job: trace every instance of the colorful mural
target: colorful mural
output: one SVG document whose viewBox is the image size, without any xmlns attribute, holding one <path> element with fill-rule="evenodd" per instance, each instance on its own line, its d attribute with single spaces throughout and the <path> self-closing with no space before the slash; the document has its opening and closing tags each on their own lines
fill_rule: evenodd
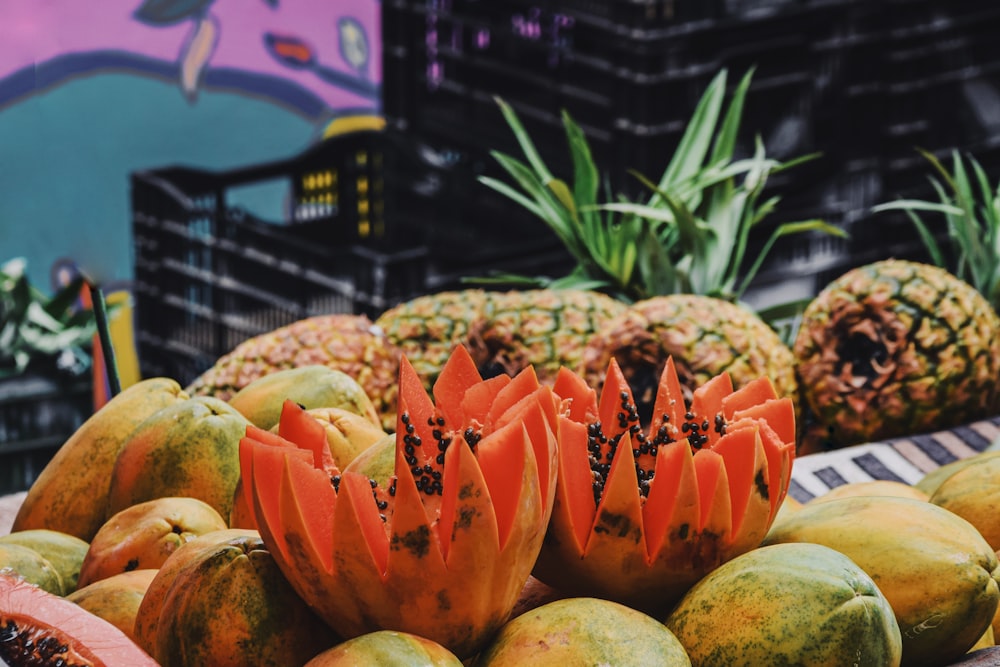
<svg viewBox="0 0 1000 667">
<path fill-rule="evenodd" d="M 0 257 L 25 256 L 35 284 L 43 285 L 51 268 L 70 260 L 100 272 L 102 282 L 127 284 L 131 276 L 128 175 L 135 170 L 180 164 L 212 169 L 225 169 L 287 157 L 303 150 L 339 117 L 380 111 L 379 3 L 375 0 L 68 0 L 3 0 L 0 27 Z"/>
</svg>

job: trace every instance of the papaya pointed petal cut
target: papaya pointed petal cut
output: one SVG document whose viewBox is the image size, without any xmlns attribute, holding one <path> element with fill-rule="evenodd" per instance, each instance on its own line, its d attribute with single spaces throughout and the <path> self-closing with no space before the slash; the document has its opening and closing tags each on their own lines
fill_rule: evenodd
<svg viewBox="0 0 1000 667">
<path fill-rule="evenodd" d="M 556 410 L 556 398 L 549 387 L 540 385 L 530 394 L 525 396 L 507 410 L 493 425 L 496 430 L 502 430 L 513 421 L 521 422 L 528 430 L 529 440 L 534 450 L 542 496 L 549 504 L 554 491 L 554 482 L 556 475 L 556 431 L 559 421 Z"/>
<path fill-rule="evenodd" d="M 425 389 L 422 381 L 408 360 L 403 356 L 400 361 L 398 395 L 397 424 L 396 433 L 406 433 L 407 424 L 420 425 L 426 425 L 427 419 L 435 417 L 435 408 Z M 404 423 L 404 417 L 410 421 Z"/>
<path fill-rule="evenodd" d="M 657 560 L 668 546 L 671 539 L 685 540 L 697 530 L 700 518 L 700 505 L 697 474 L 691 449 L 685 440 L 659 446 L 654 478 L 651 482 L 649 494 L 642 511 L 647 543 L 647 556 L 649 563 Z"/>
<path fill-rule="evenodd" d="M 722 411 L 726 419 L 733 419 L 735 412 L 765 403 L 766 401 L 778 398 L 772 383 L 767 376 L 761 376 L 747 383 L 722 399 Z"/>
<path fill-rule="evenodd" d="M 651 430 L 655 433 L 661 426 L 665 426 L 670 437 L 677 440 L 681 439 L 680 426 L 683 422 L 686 409 L 683 391 L 681 387 L 672 356 L 666 362 L 658 386 L 652 415 Z"/>
<path fill-rule="evenodd" d="M 508 534 L 517 507 L 516 502 L 521 492 L 522 481 L 520 473 L 524 466 L 525 451 L 509 441 L 509 437 L 519 435 L 513 423 L 509 432 L 501 434 L 493 443 L 487 442 L 494 434 L 483 439 L 478 445 L 488 444 L 476 456 L 464 443 L 446 452 L 446 473 L 438 532 L 447 569 L 453 571 L 493 563 L 501 549 L 500 512 L 507 514 L 505 530 Z M 510 479 L 507 466 L 517 470 L 517 480 Z M 504 456 L 521 461 L 516 465 L 503 460 Z"/>
<path fill-rule="evenodd" d="M 641 503 L 630 437 L 626 432 L 621 439 L 596 510 L 595 519 L 584 552 L 585 557 L 603 558 L 599 553 L 627 552 L 631 555 L 641 553 L 641 560 L 645 561 L 645 543 Z M 622 558 L 620 553 L 612 560 Z"/>
<path fill-rule="evenodd" d="M 553 392 L 561 399 L 566 402 L 567 415 L 570 420 L 580 423 L 590 423 L 597 419 L 598 411 L 597 394 L 595 390 L 589 386 L 581 376 L 565 367 L 560 367 L 553 385 Z"/>
<path fill-rule="evenodd" d="M 448 358 L 433 386 L 432 393 L 437 407 L 449 422 L 456 424 L 462 422 L 462 400 L 469 388 L 482 381 L 481 377 L 475 363 L 467 349 L 461 345 L 456 345 Z"/>
<path fill-rule="evenodd" d="M 337 542 L 338 551 L 342 553 L 349 551 L 356 552 L 363 545 L 375 570 L 383 576 L 387 573 L 389 556 L 389 542 L 384 525 L 374 498 L 369 480 L 358 472 L 347 472 L 341 477 L 338 504 L 346 504 L 348 512 L 340 512 L 335 507 L 334 524 L 338 532 L 334 537 Z M 339 532 L 342 528 L 341 524 L 354 526 L 354 533 L 363 539 L 352 545 L 347 543 L 350 539 L 350 532 Z"/>
<path fill-rule="evenodd" d="M 253 460 L 252 469 L 253 508 L 262 537 L 269 548 L 275 552 L 276 559 L 287 558 L 289 552 L 285 537 L 286 533 L 280 515 L 280 496 L 281 482 L 286 458 L 294 459 L 311 468 L 313 460 L 312 453 L 293 448 L 275 447 L 258 444 L 252 447 Z"/>
<path fill-rule="evenodd" d="M 388 576 L 399 576 L 400 571 L 408 568 L 425 569 L 428 574 L 444 571 L 444 555 L 438 533 L 440 497 L 421 492 L 417 487 L 412 475 L 408 472 L 398 477 L 393 505 L 392 520 L 389 526 Z M 449 473 L 446 453 L 445 471 L 442 476 L 443 489 L 449 485 Z M 426 499 L 434 499 L 435 512 L 430 515 L 425 507 Z M 456 442 L 448 449 L 466 447 L 464 443 Z M 361 494 L 360 482 L 357 490 Z M 371 498 L 370 486 L 367 494 Z M 374 498 L 370 504 L 375 507 Z"/>
<path fill-rule="evenodd" d="M 771 399 L 761 403 L 743 407 L 735 411 L 728 419 L 737 420 L 746 418 L 766 421 L 771 428 L 776 432 L 783 444 L 789 443 L 794 444 L 796 440 L 795 408 L 792 399 L 786 397 L 782 398 Z"/>
<path fill-rule="evenodd" d="M 530 395 L 540 386 L 533 366 L 527 366 L 513 377 L 497 394 L 491 406 L 485 423 L 494 424 L 498 419 L 526 396 Z"/>
<path fill-rule="evenodd" d="M 562 528 L 566 528 L 566 534 L 556 534 L 554 539 L 565 542 L 571 538 L 573 546 L 571 552 L 582 557 L 596 516 L 596 503 L 594 499 L 593 477 L 588 459 L 588 438 L 587 427 L 582 423 L 563 418 L 559 426 L 560 436 L 558 451 L 559 471 L 556 482 L 557 488 L 553 511 L 559 517 L 549 529 L 562 533 Z"/>
<path fill-rule="evenodd" d="M 328 475 L 324 470 L 306 466 L 302 460 L 286 456 L 279 500 L 279 512 L 285 532 L 285 540 L 290 546 L 293 539 L 298 541 L 297 547 L 305 550 L 304 557 L 312 563 L 318 563 L 328 574 L 332 567 L 333 520 L 337 498 L 337 494 Z M 307 497 L 310 502 L 303 502 Z"/>
<path fill-rule="evenodd" d="M 240 440 L 239 447 L 240 479 L 240 490 L 243 496 L 243 500 L 248 510 L 250 520 L 256 525 L 257 521 L 256 514 L 253 505 L 253 447 L 259 442 L 249 437 L 245 437 Z"/>
<path fill-rule="evenodd" d="M 757 423 L 750 422 L 739 428 L 728 430 L 713 449 L 724 461 L 729 484 L 733 536 L 749 535 L 751 540 L 755 534 L 762 540 L 769 523 L 770 511 L 767 462 Z"/>
<path fill-rule="evenodd" d="M 632 392 L 616 360 L 612 356 L 599 400 L 598 408 L 600 420 L 605 429 L 605 433 L 609 438 L 617 434 L 615 428 L 619 421 L 617 416 L 622 410 L 622 404 L 625 400 L 630 404 L 634 403 Z"/>
<path fill-rule="evenodd" d="M 506 545 L 519 505 L 519 500 L 522 493 L 523 475 L 529 457 L 533 463 L 535 456 L 525 424 L 511 421 L 503 428 L 491 433 L 478 443 L 478 466 L 491 499 L 496 521 L 500 550 Z M 471 487 L 464 491 L 459 491 L 458 495 L 467 497 L 472 491 Z M 442 507 L 442 517 L 448 516 Z M 463 485 L 468 483 L 463 476 Z M 543 509 L 540 505 L 538 511 Z"/>
<path fill-rule="evenodd" d="M 466 423 L 473 420 L 484 425 L 491 423 L 488 415 L 499 391 L 509 384 L 511 379 L 506 375 L 500 375 L 481 382 L 466 390 L 461 402 L 461 409 L 462 415 L 461 420 L 456 421 L 450 416 L 446 416 L 453 424 Z"/>
<path fill-rule="evenodd" d="M 698 479 L 700 511 L 699 531 L 702 535 L 702 540 L 706 540 L 706 534 L 715 537 L 717 548 L 730 543 L 732 531 L 732 507 L 729 490 L 729 480 L 722 457 L 712 450 L 700 450 L 693 456 Z"/>
<path fill-rule="evenodd" d="M 711 418 L 715 415 L 722 413 L 722 405 L 724 398 L 733 393 L 733 385 L 729 373 L 723 372 L 713 377 L 703 384 L 695 389 L 692 395 L 692 401 L 691 410 L 697 415 Z"/>
<path fill-rule="evenodd" d="M 301 406 L 294 401 L 288 399 L 283 402 L 278 428 L 278 434 L 283 438 L 293 443 L 301 449 L 312 452 L 314 459 L 314 466 L 318 469 L 327 471 L 329 475 L 334 475 L 340 472 L 335 463 L 331 454 L 325 430 L 322 425 Z"/>
</svg>

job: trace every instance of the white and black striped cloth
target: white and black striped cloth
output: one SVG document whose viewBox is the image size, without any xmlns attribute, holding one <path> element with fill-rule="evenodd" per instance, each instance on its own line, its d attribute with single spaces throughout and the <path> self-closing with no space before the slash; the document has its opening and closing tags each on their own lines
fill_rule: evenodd
<svg viewBox="0 0 1000 667">
<path fill-rule="evenodd" d="M 914 484 L 930 471 L 943 465 L 981 452 L 1000 436 L 1000 416 L 944 431 L 860 445 L 801 457 L 794 461 L 789 495 L 803 503 L 845 483 L 878 480 L 890 480 Z"/>
</svg>

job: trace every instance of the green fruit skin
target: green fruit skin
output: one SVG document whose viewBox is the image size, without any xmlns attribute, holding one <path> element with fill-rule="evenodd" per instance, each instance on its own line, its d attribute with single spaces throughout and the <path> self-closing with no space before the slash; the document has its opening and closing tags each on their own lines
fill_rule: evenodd
<svg viewBox="0 0 1000 667">
<path fill-rule="evenodd" d="M 892 609 L 871 578 L 847 557 L 827 547 L 811 544 L 781 544 L 751 550 L 720 566 L 697 583 L 674 608 L 664 622 L 685 647 L 695 667 L 755 667 L 761 665 L 808 665 L 812 666 L 871 665 L 899 667 L 902 657 L 902 638 Z"/>
<path fill-rule="evenodd" d="M 567 665 L 613 665 L 617 667 L 686 667 L 693 665 L 682 645 L 670 630 L 657 620 L 625 605 L 601 599 L 577 597 L 561 599 L 535 608 L 509 621 L 502 627 L 493 641 L 474 662 L 475 667 L 519 667 Z"/>
<path fill-rule="evenodd" d="M 939 667 L 955 661 L 967 652 L 990 626 L 1000 600 L 1000 564 L 994 551 L 972 524 L 951 512 L 925 501 L 899 497 L 859 497 L 842 498 L 807 506 L 772 526 L 764 541 L 764 545 L 793 542 L 805 542 L 824 545 L 845 554 L 874 580 L 892 607 L 902 634 L 904 667 Z"/>
<path fill-rule="evenodd" d="M 16 544 L 2 543 L 0 547 L 0 574 L 11 574 L 46 591 L 55 595 L 61 596 L 65 586 L 58 572 L 52 564 L 37 552 L 27 547 Z"/>
<path fill-rule="evenodd" d="M 241 667 L 249 665 L 264 667 L 280 667 L 303 664 L 339 640 L 294 592 L 258 536 L 248 536 L 203 549 L 179 570 L 163 601 L 158 619 L 155 657 L 164 665 L 184 665 L 190 667 Z"/>
<path fill-rule="evenodd" d="M 977 455 L 957 460 L 941 466 L 929 472 L 913 486 L 923 491 L 929 495 L 933 495 L 938 488 L 945 480 L 969 466 L 993 458 L 1000 456 L 1000 451 L 986 451 Z"/>
<path fill-rule="evenodd" d="M 355 667 L 361 665 L 376 665 L 380 667 L 462 667 L 463 663 L 458 657 L 436 642 L 409 633 L 386 630 L 382 630 L 358 636 L 325 651 L 308 662 L 305 667 Z"/>
<path fill-rule="evenodd" d="M 62 592 L 56 594 L 65 596 L 76 589 L 82 563 L 89 548 L 89 543 L 73 535 L 49 529 L 28 529 L 0 536 L 0 544 L 14 544 L 30 548 L 47 560 L 58 573 L 63 586 Z"/>
<path fill-rule="evenodd" d="M 250 383 L 229 399 L 229 403 L 257 427 L 268 430 L 278 423 L 284 401 L 290 399 L 307 409 L 334 407 L 343 409 L 365 417 L 376 426 L 381 426 L 381 420 L 372 402 L 358 382 L 345 373 L 325 366 L 313 365 L 277 371 L 263 376 Z"/>
<path fill-rule="evenodd" d="M 192 497 L 208 503 L 223 517 L 230 516 L 235 488 L 240 476 L 239 459 L 239 443 L 249 423 L 245 417 L 225 402 L 212 397 L 198 396 L 175 404 L 154 413 L 135 429 L 124 444 L 112 472 L 107 518 L 133 505 L 162 497 Z"/>
</svg>

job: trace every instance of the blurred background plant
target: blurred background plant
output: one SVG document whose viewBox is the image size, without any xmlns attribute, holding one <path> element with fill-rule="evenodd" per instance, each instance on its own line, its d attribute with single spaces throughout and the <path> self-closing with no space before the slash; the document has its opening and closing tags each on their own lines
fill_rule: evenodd
<svg viewBox="0 0 1000 667">
<path fill-rule="evenodd" d="M 25 258 L 13 258 L 0 265 L 0 379 L 22 375 L 30 371 L 48 375 L 81 376 L 90 370 L 92 362 L 91 349 L 96 327 L 93 311 L 75 307 L 85 280 L 79 276 L 49 296 L 29 282 Z"/>
<path fill-rule="evenodd" d="M 970 154 L 964 159 L 959 151 L 951 151 L 952 165 L 950 170 L 933 154 L 926 150 L 918 149 L 936 173 L 928 177 L 937 195 L 937 201 L 904 199 L 875 206 L 873 212 L 900 210 L 905 212 L 916 227 L 933 263 L 971 284 L 990 301 L 994 308 L 1000 310 L 1000 183 L 993 185 L 980 163 Z M 943 214 L 946 225 L 946 242 L 942 245 L 920 213 Z"/>
<path fill-rule="evenodd" d="M 750 233 L 776 209 L 781 197 L 763 195 L 769 176 L 819 156 L 809 155 L 783 162 L 766 157 L 764 145 L 758 135 L 752 156 L 738 159 L 736 149 L 745 98 L 754 70 L 743 75 L 725 108 L 727 72 L 723 69 L 715 76 L 703 94 L 668 165 L 656 183 L 636 171 L 629 172 L 649 190 L 649 196 L 638 201 L 613 192 L 596 165 L 584 133 L 565 110 L 561 115 L 572 159 L 573 181 L 571 185 L 552 174 L 511 106 L 501 99 L 496 100 L 522 151 L 526 162 L 496 150 L 490 153 L 513 180 L 512 184 L 484 176 L 479 181 L 519 203 L 548 225 L 569 251 L 577 264 L 568 275 L 556 278 L 502 274 L 491 276 L 492 281 L 532 287 L 569 287 L 601 290 L 627 302 L 668 294 L 697 294 L 739 302 L 777 240 L 783 236 L 811 232 L 845 236 L 844 230 L 818 219 L 784 223 L 775 227 L 759 253 L 751 259 L 746 255 Z M 804 303 L 786 303 L 758 312 L 765 319 L 787 318 L 804 307 Z"/>
</svg>

